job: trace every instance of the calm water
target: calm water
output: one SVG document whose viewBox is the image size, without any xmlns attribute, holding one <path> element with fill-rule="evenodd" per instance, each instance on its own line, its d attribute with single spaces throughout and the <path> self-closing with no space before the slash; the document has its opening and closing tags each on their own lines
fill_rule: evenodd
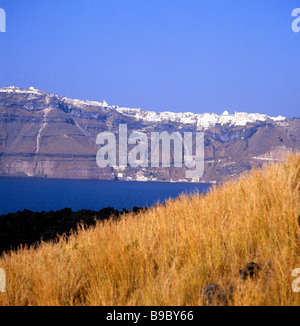
<svg viewBox="0 0 300 326">
<path fill-rule="evenodd" d="M 200 193 L 207 191 L 211 185 L 207 184 L 173 183 L 135 182 L 97 181 L 85 180 L 64 180 L 25 178 L 0 178 L 0 215 L 15 212 L 26 209 L 38 212 L 42 211 L 59 210 L 68 207 L 75 211 L 83 209 L 98 210 L 110 206 L 120 210 L 124 208 L 131 209 L 135 206 L 145 206 L 150 207 L 158 202 L 162 202 L 169 198 L 176 198 L 182 193 L 192 194 L 197 188 Z"/>
</svg>

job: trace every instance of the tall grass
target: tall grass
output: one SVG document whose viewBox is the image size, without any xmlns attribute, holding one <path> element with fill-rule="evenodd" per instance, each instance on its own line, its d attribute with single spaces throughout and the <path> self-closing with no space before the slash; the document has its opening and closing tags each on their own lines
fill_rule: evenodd
<svg viewBox="0 0 300 326">
<path fill-rule="evenodd" d="M 0 260 L 0 267 L 6 271 L 7 281 L 7 293 L 0 295 L 0 305 L 203 305 L 202 288 L 211 283 L 219 284 L 220 289 L 233 286 L 235 290 L 230 305 L 300 305 L 300 293 L 294 293 L 291 287 L 293 280 L 291 273 L 296 268 L 300 268 L 300 231 L 298 220 L 300 213 L 299 193 L 300 189 L 300 153 L 289 157 L 287 161 L 270 165 L 242 176 L 238 181 L 230 181 L 221 186 L 215 187 L 206 195 L 195 194 L 192 198 L 183 196 L 176 200 L 169 200 L 165 205 L 157 206 L 144 213 L 124 216 L 120 221 L 109 221 L 88 229 L 80 228 L 78 232 L 67 239 L 63 238 L 57 243 L 43 243 L 38 249 L 30 248 L 4 254 Z M 252 260 L 261 266 L 258 277 L 244 281 L 239 278 L 239 270 Z"/>
</svg>

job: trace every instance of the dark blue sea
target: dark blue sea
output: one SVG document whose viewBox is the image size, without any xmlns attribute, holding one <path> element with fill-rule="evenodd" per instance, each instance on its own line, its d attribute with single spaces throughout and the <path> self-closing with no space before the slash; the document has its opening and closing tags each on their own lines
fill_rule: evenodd
<svg viewBox="0 0 300 326">
<path fill-rule="evenodd" d="M 21 211 L 25 209 L 37 212 L 54 210 L 55 211 L 65 208 L 70 208 L 74 211 L 85 209 L 97 211 L 105 207 L 113 207 L 121 211 L 124 208 L 129 210 L 136 206 L 141 207 L 145 206 L 150 207 L 157 203 L 161 203 L 170 198 L 177 198 L 181 193 L 192 194 L 197 190 L 201 193 L 205 192 L 210 188 L 211 184 L 179 183 L 136 182 L 80 180 L 66 180 L 35 178 L 10 178 L 2 177 L 0 180 L 0 215 Z"/>
</svg>

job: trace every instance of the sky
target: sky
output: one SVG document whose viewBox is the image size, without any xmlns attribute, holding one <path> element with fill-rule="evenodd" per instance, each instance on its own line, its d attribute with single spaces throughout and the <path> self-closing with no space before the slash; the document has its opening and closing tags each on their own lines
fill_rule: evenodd
<svg viewBox="0 0 300 326">
<path fill-rule="evenodd" d="M 292 10 L 300 7 L 300 0 L 147 0 L 0 0 L 0 7 L 6 11 L 7 33 L 0 33 L 0 87 L 11 86 L 26 88 L 30 86 L 65 97 L 101 101 L 105 99 L 109 104 L 148 110 L 201 113 L 206 112 L 221 114 L 224 110 L 266 114 L 273 116 L 300 117 L 300 33 L 292 32 Z"/>
</svg>

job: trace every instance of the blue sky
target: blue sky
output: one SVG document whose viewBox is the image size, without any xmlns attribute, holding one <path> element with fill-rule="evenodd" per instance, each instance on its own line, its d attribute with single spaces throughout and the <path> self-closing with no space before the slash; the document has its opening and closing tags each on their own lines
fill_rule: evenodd
<svg viewBox="0 0 300 326">
<path fill-rule="evenodd" d="M 7 33 L 0 33 L 0 86 L 34 87 L 60 95 L 75 98 L 95 100 L 106 99 L 109 104 L 155 110 L 206 112 L 241 111 L 265 113 L 271 115 L 300 116 L 300 33 L 293 33 L 291 27 L 293 19 L 291 15 L 293 8 L 300 8 L 300 0 L 262 0 L 256 1 L 232 0 L 45 0 L 0 0 L 0 8 L 6 9 L 7 21 Z"/>
</svg>

